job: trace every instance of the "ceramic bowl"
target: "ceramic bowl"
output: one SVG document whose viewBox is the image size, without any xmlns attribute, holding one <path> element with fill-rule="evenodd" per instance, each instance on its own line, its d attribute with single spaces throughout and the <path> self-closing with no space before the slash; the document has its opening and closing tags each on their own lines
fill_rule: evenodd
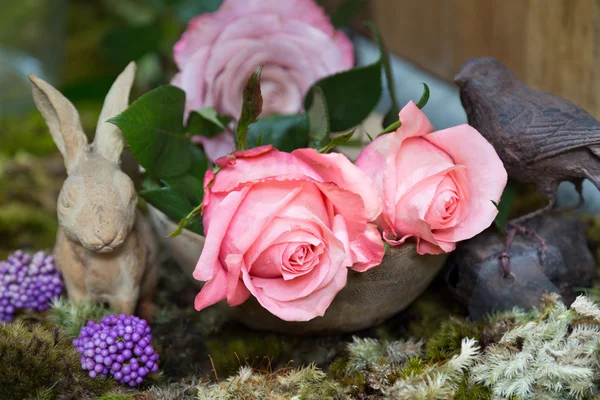
<svg viewBox="0 0 600 400">
<path fill-rule="evenodd" d="M 327 334 L 351 332 L 371 327 L 404 309 L 423 292 L 442 268 L 447 255 L 418 255 L 414 244 L 407 243 L 400 246 L 388 249 L 381 265 L 363 273 L 349 271 L 346 288 L 339 292 L 323 317 L 318 317 L 308 322 L 292 322 L 284 321 L 273 315 L 259 305 L 253 297 L 240 306 L 233 308 L 232 315 L 242 323 L 252 328 L 274 332 L 296 334 Z M 185 229 L 182 234 L 174 238 L 166 238 L 165 243 L 175 259 L 191 280 L 192 274 L 204 244 L 204 237 Z M 176 228 L 176 224 L 155 208 L 149 206 L 152 221 L 159 235 L 165 237 Z M 202 283 L 194 281 L 200 289 Z"/>
</svg>

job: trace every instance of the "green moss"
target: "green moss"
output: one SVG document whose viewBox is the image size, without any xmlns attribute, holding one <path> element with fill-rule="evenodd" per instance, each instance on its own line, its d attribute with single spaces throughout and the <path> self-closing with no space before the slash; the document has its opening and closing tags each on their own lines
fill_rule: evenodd
<svg viewBox="0 0 600 400">
<path fill-rule="evenodd" d="M 114 385 L 114 381 L 103 379 L 92 379 L 80 367 L 79 354 L 58 328 L 49 329 L 40 324 L 27 324 L 19 321 L 8 324 L 0 324 L 0 399 L 24 399 L 32 397 L 78 399 L 87 398 L 103 393 Z"/>
<path fill-rule="evenodd" d="M 104 307 L 103 305 L 88 303 L 78 303 L 70 302 L 63 298 L 60 298 L 55 301 L 48 313 L 48 318 L 52 323 L 61 328 L 67 337 L 72 338 L 78 337 L 81 330 L 89 320 L 100 321 L 104 316 L 116 313 L 116 310 Z"/>
<path fill-rule="evenodd" d="M 454 395 L 454 400 L 491 400 L 493 397 L 490 389 L 475 383 L 470 383 L 467 375 L 465 375 L 461 381 Z"/>
<path fill-rule="evenodd" d="M 397 374 L 396 379 L 405 378 L 422 374 L 425 370 L 426 365 L 424 360 L 419 357 L 410 358 L 402 370 Z"/>
<path fill-rule="evenodd" d="M 367 385 L 365 374 L 361 372 L 350 372 L 349 369 L 347 360 L 340 356 L 331 363 L 328 370 L 329 376 L 343 387 L 347 388 L 350 393 L 356 395 L 366 393 Z"/>
<path fill-rule="evenodd" d="M 240 368 L 238 374 L 224 381 L 212 384 L 203 384 L 199 386 L 199 399 L 222 400 L 255 399 L 260 400 L 282 400 L 286 399 L 319 400 L 332 400 L 345 398 L 345 390 L 335 382 L 328 380 L 325 373 L 312 365 L 298 369 L 286 369 L 266 374 L 260 373 L 247 367 Z"/>
<path fill-rule="evenodd" d="M 426 345 L 426 358 L 438 362 L 447 360 L 460 353 L 462 339 L 467 338 L 472 338 L 478 341 L 481 340 L 482 327 L 478 324 L 476 324 L 465 319 L 452 318 L 443 323 L 439 329 L 428 341 Z"/>
<path fill-rule="evenodd" d="M 277 335 L 270 334 L 266 335 L 249 331 L 242 336 L 237 331 L 231 334 L 227 334 L 223 337 L 207 340 L 206 345 L 207 350 L 216 371 L 220 375 L 228 375 L 235 372 L 243 365 L 249 365 L 255 368 L 268 368 L 268 366 L 277 361 L 282 353 L 282 344 Z"/>
</svg>

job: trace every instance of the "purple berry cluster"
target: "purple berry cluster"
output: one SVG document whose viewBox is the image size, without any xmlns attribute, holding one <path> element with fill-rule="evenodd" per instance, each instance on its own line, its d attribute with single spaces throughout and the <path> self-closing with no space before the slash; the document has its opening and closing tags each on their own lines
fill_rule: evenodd
<svg viewBox="0 0 600 400">
<path fill-rule="evenodd" d="M 43 311 L 49 308 L 52 300 L 62 293 L 64 286 L 60 273 L 55 267 L 54 258 L 40 251 L 31 256 L 19 250 L 8 257 L 8 261 L 0 261 L 0 322 L 8 322 L 13 319 L 15 311 L 19 309 L 26 309 L 30 311 Z"/>
<path fill-rule="evenodd" d="M 77 348 L 81 355 L 81 364 L 83 369 L 88 371 L 90 377 L 107 377 L 109 373 L 119 382 L 133 387 L 143 382 L 145 376 L 152 372 L 158 371 L 158 357 L 151 344 L 151 330 L 146 321 L 135 316 L 129 316 L 125 314 L 104 316 L 99 324 L 91 320 L 81 330 L 78 338 L 73 341 L 73 345 Z"/>
</svg>

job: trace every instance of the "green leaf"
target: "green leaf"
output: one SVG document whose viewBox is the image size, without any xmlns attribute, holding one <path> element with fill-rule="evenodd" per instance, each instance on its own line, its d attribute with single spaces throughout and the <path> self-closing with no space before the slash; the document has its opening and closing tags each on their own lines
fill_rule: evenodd
<svg viewBox="0 0 600 400">
<path fill-rule="evenodd" d="M 187 132 L 193 135 L 199 135 L 211 138 L 223 132 L 232 119 L 230 116 L 221 116 L 211 107 L 207 107 L 198 110 L 192 111 L 189 116 L 186 129 Z"/>
<path fill-rule="evenodd" d="M 336 137 L 331 140 L 327 145 L 317 151 L 320 153 L 326 153 L 336 146 L 348 142 L 355 132 L 355 130 L 353 130 L 347 133 Z"/>
<path fill-rule="evenodd" d="M 430 91 L 428 86 L 426 83 L 422 83 L 424 87 L 424 91 L 420 99 L 416 105 L 419 109 L 422 109 L 427 103 L 429 99 L 430 95 Z"/>
<path fill-rule="evenodd" d="M 261 64 L 254 72 L 245 85 L 243 92 L 243 101 L 241 115 L 236 128 L 237 150 L 245 150 L 248 148 L 247 137 L 246 137 L 249 125 L 255 122 L 262 111 L 262 105 L 263 101 L 260 86 L 260 75 L 263 67 Z"/>
<path fill-rule="evenodd" d="M 148 53 L 158 51 L 161 44 L 162 32 L 161 25 L 155 21 L 151 23 L 135 26 L 116 26 L 109 30 L 102 41 L 101 48 L 105 58 L 118 69 L 124 68 L 131 60 L 136 60 Z"/>
<path fill-rule="evenodd" d="M 290 152 L 296 149 L 306 147 L 308 142 L 308 122 L 305 114 L 299 114 L 297 115 L 272 115 L 258 119 L 256 122 L 249 126 L 247 137 L 249 148 L 260 146 L 259 139 L 260 137 L 262 145 L 272 144 L 276 148 L 281 151 Z"/>
<path fill-rule="evenodd" d="M 194 147 L 185 136 L 183 125 L 183 116 L 185 101 L 185 93 L 177 87 L 166 85 L 157 88 L 145 94 L 131 104 L 129 108 L 109 121 L 120 128 L 136 160 L 154 177 L 165 178 L 176 176 L 184 173 L 189 170 L 192 164 L 192 151 Z"/>
<path fill-rule="evenodd" d="M 367 4 L 367 0 L 345 0 L 338 7 L 333 14 L 331 18 L 331 22 L 335 28 L 340 28 L 344 26 L 348 23 L 359 13 L 364 9 Z"/>
<path fill-rule="evenodd" d="M 312 89 L 312 102 L 310 106 L 307 110 L 307 114 L 309 130 L 308 133 L 309 147 L 314 148 L 319 148 L 323 142 L 329 139 L 330 127 L 327 104 L 322 89 L 318 86 L 314 86 Z"/>
<path fill-rule="evenodd" d="M 335 132 L 345 130 L 357 125 L 365 119 L 376 106 L 381 96 L 381 61 L 367 66 L 359 67 L 324 78 L 314 84 L 322 89 L 328 108 L 330 120 L 330 129 Z M 312 103 L 312 90 L 305 101 L 305 107 Z"/>
<path fill-rule="evenodd" d="M 142 190 L 141 194 L 144 199 L 167 215 L 172 221 L 178 221 L 187 216 L 193 208 L 184 195 L 175 188 L 168 186 L 157 189 Z M 203 230 L 201 221 L 195 221 L 188 224 L 186 228 L 201 235 L 203 234 Z"/>
<path fill-rule="evenodd" d="M 516 196 L 516 192 L 513 183 L 509 181 L 504 189 L 499 205 L 492 201 L 497 208 L 498 209 L 498 213 L 494 221 L 494 223 L 499 230 L 503 233 L 505 232 L 505 227 Z"/>
<path fill-rule="evenodd" d="M 328 108 L 330 123 L 330 131 L 337 132 L 352 128 L 365 120 L 378 103 L 382 93 L 382 77 L 383 53 L 374 64 L 359 67 L 323 78 L 315 83 L 313 87 L 317 86 L 322 89 Z M 309 90 L 304 102 L 305 108 L 308 109 L 312 102 L 313 91 Z"/>
</svg>

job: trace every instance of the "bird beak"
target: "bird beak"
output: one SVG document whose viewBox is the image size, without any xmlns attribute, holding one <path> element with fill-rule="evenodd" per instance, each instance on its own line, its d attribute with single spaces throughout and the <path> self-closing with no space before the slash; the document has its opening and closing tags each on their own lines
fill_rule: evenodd
<svg viewBox="0 0 600 400">
<path fill-rule="evenodd" d="M 454 82 L 460 87 L 462 87 L 465 85 L 466 81 L 465 77 L 461 75 L 460 71 L 454 78 Z"/>
</svg>

